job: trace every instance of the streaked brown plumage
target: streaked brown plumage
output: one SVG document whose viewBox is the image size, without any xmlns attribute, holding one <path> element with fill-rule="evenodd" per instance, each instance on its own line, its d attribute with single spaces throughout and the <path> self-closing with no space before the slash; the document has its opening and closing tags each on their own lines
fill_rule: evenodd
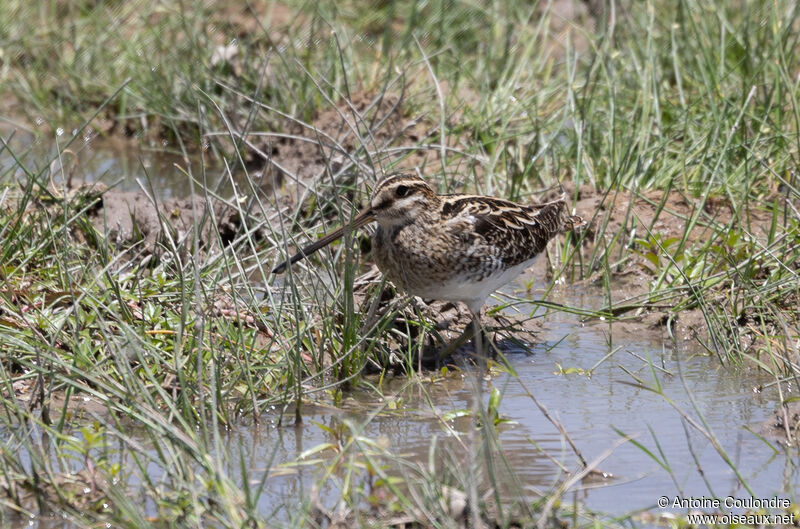
<svg viewBox="0 0 800 529">
<path fill-rule="evenodd" d="M 580 217 L 569 215 L 565 197 L 538 205 L 522 205 L 502 199 L 477 195 L 439 195 L 423 180 L 413 175 L 401 174 L 385 178 L 375 188 L 369 206 L 355 217 L 350 226 L 340 228 L 300 251 L 274 269 L 273 273 L 282 273 L 288 265 L 311 254 L 342 236 L 345 229 L 354 229 L 376 220 L 378 225 L 373 241 L 373 253 L 377 266 L 389 280 L 410 294 L 424 298 L 464 302 L 471 312 L 477 331 L 479 311 L 490 294 L 513 279 L 540 255 L 550 239 L 560 232 L 571 230 L 584 223 Z"/>
</svg>

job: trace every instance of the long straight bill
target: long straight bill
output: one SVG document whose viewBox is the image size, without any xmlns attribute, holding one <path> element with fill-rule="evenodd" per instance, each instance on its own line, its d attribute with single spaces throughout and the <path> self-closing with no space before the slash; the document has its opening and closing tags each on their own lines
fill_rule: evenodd
<svg viewBox="0 0 800 529">
<path fill-rule="evenodd" d="M 326 235 L 322 238 L 299 251 L 290 258 L 275 267 L 272 271 L 273 275 L 283 273 L 288 266 L 295 263 L 300 260 L 311 255 L 320 249 L 335 241 L 343 236 L 346 230 L 354 230 L 374 220 L 374 215 L 371 209 L 368 208 L 360 213 L 355 217 L 350 225 L 341 227 Z"/>
</svg>

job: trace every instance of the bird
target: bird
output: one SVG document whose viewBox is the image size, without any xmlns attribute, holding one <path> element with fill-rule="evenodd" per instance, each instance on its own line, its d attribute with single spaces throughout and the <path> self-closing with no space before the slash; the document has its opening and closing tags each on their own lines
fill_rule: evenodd
<svg viewBox="0 0 800 529">
<path fill-rule="evenodd" d="M 377 223 L 372 242 L 372 252 L 376 264 L 386 278 L 406 293 L 423 298 L 465 303 L 471 315 L 475 352 L 482 356 L 480 313 L 489 295 L 515 278 L 542 254 L 549 240 L 560 233 L 573 230 L 586 224 L 580 216 L 569 214 L 565 192 L 556 200 L 537 204 L 523 205 L 504 199 L 482 195 L 456 194 L 439 195 L 427 182 L 415 174 L 400 173 L 385 177 L 375 186 L 368 206 L 355 216 L 349 225 L 342 226 L 305 247 L 275 267 L 272 274 L 282 274 L 288 266 L 312 254 L 350 232 L 373 222 Z"/>
</svg>

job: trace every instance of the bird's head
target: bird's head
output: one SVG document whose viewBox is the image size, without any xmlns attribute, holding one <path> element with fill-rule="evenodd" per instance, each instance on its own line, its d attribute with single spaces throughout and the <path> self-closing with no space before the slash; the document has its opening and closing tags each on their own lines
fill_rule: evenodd
<svg viewBox="0 0 800 529">
<path fill-rule="evenodd" d="M 312 254 L 318 250 L 343 236 L 346 231 L 354 230 L 376 220 L 384 229 L 408 223 L 419 217 L 432 214 L 440 200 L 432 188 L 423 180 L 414 175 L 404 174 L 399 174 L 387 177 L 377 184 L 373 192 L 370 205 L 355 216 L 349 225 L 340 227 L 294 254 L 292 257 L 281 263 L 273 269 L 273 273 L 282 273 L 288 265 L 296 262 Z"/>
<path fill-rule="evenodd" d="M 394 226 L 406 224 L 420 217 L 437 210 L 436 206 L 439 199 L 434 190 L 423 179 L 411 174 L 400 174 L 387 177 L 376 185 L 372 195 L 369 209 L 374 219 L 384 228 L 390 228 Z"/>
</svg>

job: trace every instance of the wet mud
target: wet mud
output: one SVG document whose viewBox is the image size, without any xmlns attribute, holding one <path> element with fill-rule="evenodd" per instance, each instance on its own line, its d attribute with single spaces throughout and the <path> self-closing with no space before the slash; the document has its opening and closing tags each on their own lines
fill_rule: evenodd
<svg viewBox="0 0 800 529">
<path fill-rule="evenodd" d="M 777 201 L 780 210 L 786 207 L 785 198 L 776 194 L 737 213 L 725 199 L 710 197 L 706 200 L 686 195 L 677 191 L 650 191 L 636 194 L 622 190 L 599 191 L 583 185 L 576 191 L 568 182 L 565 186 L 572 196 L 577 196 L 576 211 L 591 221 L 581 241 L 581 251 L 585 260 L 606 253 L 611 273 L 610 280 L 613 287 L 609 292 L 612 312 L 620 321 L 614 325 L 621 331 L 633 333 L 640 329 L 662 329 L 676 343 L 699 342 L 713 351 L 716 345 L 702 306 L 699 300 L 692 301 L 693 293 L 686 280 L 678 276 L 684 270 L 690 273 L 684 261 L 672 263 L 665 254 L 674 254 L 677 260 L 690 253 L 713 252 L 722 255 L 731 267 L 750 257 L 738 247 L 726 243 L 723 233 L 744 229 L 755 241 L 752 247 L 766 246 L 773 221 L 772 202 Z M 765 346 L 764 333 L 761 325 L 780 334 L 785 331 L 774 321 L 768 321 L 753 308 L 746 308 L 726 331 L 734 333 L 744 352 L 754 352 Z M 703 294 L 707 305 L 726 310 L 731 303 L 727 291 L 713 290 Z M 676 279 L 680 288 L 672 299 L 654 299 L 652 286 L 660 279 L 662 289 Z M 605 270 L 600 268 L 601 259 L 596 261 L 598 269 L 588 271 L 588 276 L 577 283 L 601 288 L 606 280 Z M 798 336 L 788 335 L 782 343 L 774 343 L 779 351 L 794 350 L 792 344 Z M 783 299 L 788 320 L 796 322 L 792 299 Z M 784 263 L 795 270 L 800 269 L 800 262 Z M 726 270 L 721 268 L 710 273 L 724 274 Z"/>
<path fill-rule="evenodd" d="M 792 400 L 779 405 L 769 418 L 760 424 L 756 426 L 755 430 L 769 440 L 785 444 L 788 446 L 797 446 L 800 441 L 800 402 Z"/>
<path fill-rule="evenodd" d="M 357 92 L 348 100 L 344 100 L 318 112 L 310 122 L 286 121 L 276 126 L 277 132 L 249 138 L 245 161 L 247 168 L 263 179 L 262 187 L 267 193 L 277 188 L 283 204 L 293 207 L 308 191 L 315 193 L 329 184 L 339 190 L 347 190 L 358 183 L 358 175 L 374 175 L 389 171 L 416 168 L 434 167 L 439 159 L 439 151 L 426 149 L 421 146 L 436 130 L 436 125 L 423 117 L 413 117 L 408 112 L 406 94 Z"/>
<path fill-rule="evenodd" d="M 53 215 L 67 205 L 71 208 L 84 211 L 87 219 L 104 241 L 119 250 L 135 250 L 128 255 L 128 260 L 140 260 L 173 248 L 185 256 L 193 251 L 196 235 L 199 248 L 204 254 L 210 250 L 229 243 L 239 234 L 245 222 L 249 222 L 255 239 L 263 238 L 262 222 L 257 216 L 251 215 L 225 201 L 197 195 L 191 197 L 160 199 L 142 191 L 124 191 L 112 189 L 100 182 L 85 182 L 77 180 L 58 187 L 50 187 L 28 206 L 32 211 L 46 209 Z M 87 230 L 73 227 L 72 234 L 79 241 L 99 244 L 100 240 L 95 239 Z"/>
</svg>

